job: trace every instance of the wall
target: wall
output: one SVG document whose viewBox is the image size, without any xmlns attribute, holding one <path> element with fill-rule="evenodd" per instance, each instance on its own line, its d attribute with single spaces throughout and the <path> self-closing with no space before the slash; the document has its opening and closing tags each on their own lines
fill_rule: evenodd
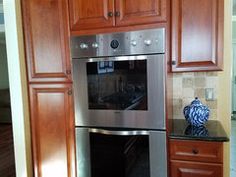
<svg viewBox="0 0 236 177">
<path fill-rule="evenodd" d="M 232 50 L 233 48 L 233 57 L 232 55 L 233 59 L 232 64 L 233 64 L 232 79 L 232 112 L 234 116 L 233 117 L 235 120 L 236 116 L 236 41 L 231 45 L 233 45 Z M 236 36 L 236 31 L 233 30 L 233 34 L 235 33 Z M 234 38 L 233 39 L 234 41 Z"/>
<path fill-rule="evenodd" d="M 2 36 L 6 35 L 4 33 L 0 33 L 0 39 L 3 39 L 1 40 L 0 41 L 0 89 L 4 89 L 9 88 L 9 80 L 8 76 L 7 61 L 6 49 L 6 45 L 4 41 L 4 37 Z"/>
<path fill-rule="evenodd" d="M 4 13 L 6 34 L 6 38 L 7 52 L 8 62 L 9 78 L 11 99 L 12 115 L 13 129 L 14 145 L 16 168 L 16 173 L 17 177 L 31 177 L 33 176 L 31 151 L 29 114 L 29 110 L 27 90 L 27 84 L 25 62 L 24 50 L 23 35 L 21 17 L 21 10 L 20 6 L 21 0 L 4 0 L 3 7 L 4 5 Z"/>
<path fill-rule="evenodd" d="M 210 118 L 208 119 L 217 119 L 217 113 L 218 91 L 218 83 L 219 81 L 217 72 L 190 72 L 188 73 L 178 73 L 173 75 L 173 89 L 174 87 L 173 94 L 173 118 L 176 119 L 184 119 L 183 112 L 184 107 L 188 105 L 193 101 L 195 97 L 198 97 L 201 101 L 202 103 L 207 105 L 210 109 Z M 209 101 L 205 100 L 205 89 L 207 89 L 210 88 L 214 90 L 214 95 L 215 99 L 213 101 Z"/>
<path fill-rule="evenodd" d="M 233 21 L 232 28 L 233 31 L 232 32 L 233 49 L 233 59 L 234 57 L 233 64 L 233 71 L 232 76 L 233 80 L 232 84 L 233 84 L 232 90 L 233 88 L 232 92 L 233 96 L 232 94 L 232 110 L 234 114 L 234 118 L 236 118 L 236 113 L 235 115 L 236 111 L 236 17 Z M 236 16 L 236 0 L 233 1 L 235 1 L 235 5 L 234 12 Z"/>
<path fill-rule="evenodd" d="M 224 71 L 219 73 L 219 77 L 218 93 L 219 91 L 218 100 L 218 119 L 222 124 L 228 135 L 230 135 L 231 125 L 231 119 L 230 121 L 231 115 L 231 87 L 232 57 L 232 5 L 232 0 L 225 0 L 225 25 L 224 50 Z M 224 177 L 229 177 L 230 167 L 230 145 L 229 143 L 225 143 L 224 148 Z"/>
</svg>

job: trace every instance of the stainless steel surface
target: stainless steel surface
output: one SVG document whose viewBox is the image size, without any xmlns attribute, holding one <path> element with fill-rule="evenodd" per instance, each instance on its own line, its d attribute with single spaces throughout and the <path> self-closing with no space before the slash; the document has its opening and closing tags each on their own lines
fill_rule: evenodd
<svg viewBox="0 0 236 177">
<path fill-rule="evenodd" d="M 120 130 L 122 131 L 118 130 L 112 130 L 104 129 L 90 128 L 89 131 L 90 133 L 94 133 L 106 135 L 117 135 L 121 136 L 142 135 L 149 135 L 149 131 L 145 130 Z"/>
<path fill-rule="evenodd" d="M 150 134 L 149 138 L 150 146 L 150 163 L 151 177 L 167 177 L 167 155 L 166 136 L 166 132 L 151 131 Z"/>
<path fill-rule="evenodd" d="M 89 129 L 85 128 L 76 128 L 76 159 L 77 177 L 91 177 L 91 172 L 90 167 L 91 169 L 90 160 L 90 142 L 89 133 Z"/>
<path fill-rule="evenodd" d="M 165 61 L 163 53 L 158 55 L 136 56 L 108 57 L 86 59 L 73 60 L 73 74 L 74 88 L 75 110 L 75 122 L 76 126 L 99 127 L 121 127 L 132 128 L 155 129 L 162 129 L 162 130 L 166 128 L 165 119 Z M 148 106 L 148 111 L 132 110 L 126 110 L 122 111 L 112 110 L 96 110 L 88 109 L 88 99 L 86 67 L 86 62 L 98 61 L 102 61 L 133 60 L 137 60 L 135 59 L 147 60 L 147 68 Z"/>
<path fill-rule="evenodd" d="M 148 135 L 149 137 L 149 148 L 150 170 L 150 177 L 167 177 L 167 161 L 166 140 L 166 132 L 160 131 L 146 131 L 144 135 Z M 106 134 L 105 130 L 98 130 L 97 128 L 95 132 L 94 130 L 96 129 L 84 128 L 76 128 L 76 147 L 77 169 L 77 177 L 91 177 L 90 152 L 90 139 L 89 135 L 92 131 L 92 133 L 96 133 L 105 132 L 105 136 Z M 119 133 L 112 132 L 113 135 L 119 135 L 123 136 L 121 132 L 120 130 Z M 125 135 L 128 131 L 122 131 L 126 133 L 124 133 Z M 106 135 L 110 135 L 112 134 L 108 134 Z M 109 129 L 108 132 L 110 132 Z M 139 131 L 138 129 L 137 132 Z"/>
<path fill-rule="evenodd" d="M 150 177 L 167 177 L 167 163 L 166 140 L 166 132 L 157 130 L 166 130 L 165 113 L 165 75 L 166 71 L 165 54 L 165 28 L 154 29 L 121 33 L 103 34 L 92 36 L 71 37 L 71 52 L 73 68 L 73 79 L 75 110 L 76 138 L 77 177 L 91 177 L 91 173 L 90 144 L 90 134 L 102 134 L 105 136 L 134 136 L 141 135 L 149 137 L 150 173 Z M 88 97 L 87 62 L 110 61 L 128 61 L 130 60 L 146 60 L 147 66 L 147 110 L 121 110 L 89 109 Z M 92 128 L 83 128 L 85 127 L 94 127 Z M 108 130 L 106 127 L 110 127 Z"/>
<path fill-rule="evenodd" d="M 150 29 L 146 30 L 136 31 L 121 33 L 101 34 L 97 35 L 87 36 L 71 37 L 71 55 L 73 59 L 84 58 L 96 57 L 113 56 L 133 55 L 148 54 L 161 54 L 165 53 L 165 28 L 159 28 L 157 29 Z M 111 43 L 113 40 L 118 41 L 119 45 L 118 47 L 114 49 L 111 47 Z"/>
</svg>

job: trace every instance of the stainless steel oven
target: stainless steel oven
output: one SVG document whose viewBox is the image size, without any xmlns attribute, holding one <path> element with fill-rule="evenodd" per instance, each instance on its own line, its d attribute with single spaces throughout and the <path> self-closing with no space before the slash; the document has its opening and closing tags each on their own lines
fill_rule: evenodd
<svg viewBox="0 0 236 177">
<path fill-rule="evenodd" d="M 166 141 L 165 108 L 165 74 L 166 70 L 165 59 L 165 30 L 162 28 L 121 33 L 103 34 L 91 36 L 86 36 L 72 37 L 71 44 L 71 50 L 73 69 L 74 96 L 75 108 L 77 172 L 77 177 L 167 177 Z"/>
<path fill-rule="evenodd" d="M 81 127 L 76 129 L 77 171 L 77 177 L 167 177 L 166 139 L 166 135 L 165 131 L 161 131 L 121 129 L 105 129 L 83 128 Z"/>
<path fill-rule="evenodd" d="M 155 29 L 122 33 L 105 34 L 93 36 L 89 36 L 73 37 L 71 42 L 72 52 L 73 73 L 75 108 L 76 126 L 111 127 L 140 128 L 165 130 L 165 61 L 164 57 L 165 49 L 165 30 L 161 28 Z"/>
</svg>

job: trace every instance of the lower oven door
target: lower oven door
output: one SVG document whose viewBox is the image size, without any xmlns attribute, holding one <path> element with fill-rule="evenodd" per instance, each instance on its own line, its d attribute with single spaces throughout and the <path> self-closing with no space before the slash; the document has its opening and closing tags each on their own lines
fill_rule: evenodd
<svg viewBox="0 0 236 177">
<path fill-rule="evenodd" d="M 148 131 L 138 130 L 126 131 L 108 130 L 100 129 L 80 128 L 76 128 L 76 146 L 77 168 L 77 177 L 167 177 L 167 163 L 166 140 L 166 131 Z"/>
<path fill-rule="evenodd" d="M 108 57 L 85 59 L 73 59 L 73 73 L 75 108 L 75 120 L 76 126 L 97 127 L 116 127 L 131 128 L 154 129 L 165 130 L 165 124 L 165 61 L 163 53 L 158 55 L 134 56 Z"/>
</svg>

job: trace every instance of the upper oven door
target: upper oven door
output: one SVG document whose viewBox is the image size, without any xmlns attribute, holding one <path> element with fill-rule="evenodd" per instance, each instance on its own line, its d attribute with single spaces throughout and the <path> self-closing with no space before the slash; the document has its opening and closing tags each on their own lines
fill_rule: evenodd
<svg viewBox="0 0 236 177">
<path fill-rule="evenodd" d="M 73 59 L 73 71 L 74 91 L 76 126 L 103 127 L 116 127 L 133 128 L 156 129 L 164 130 L 165 128 L 165 62 L 163 53 L 157 55 L 135 56 L 110 57 L 86 59 Z"/>
</svg>

